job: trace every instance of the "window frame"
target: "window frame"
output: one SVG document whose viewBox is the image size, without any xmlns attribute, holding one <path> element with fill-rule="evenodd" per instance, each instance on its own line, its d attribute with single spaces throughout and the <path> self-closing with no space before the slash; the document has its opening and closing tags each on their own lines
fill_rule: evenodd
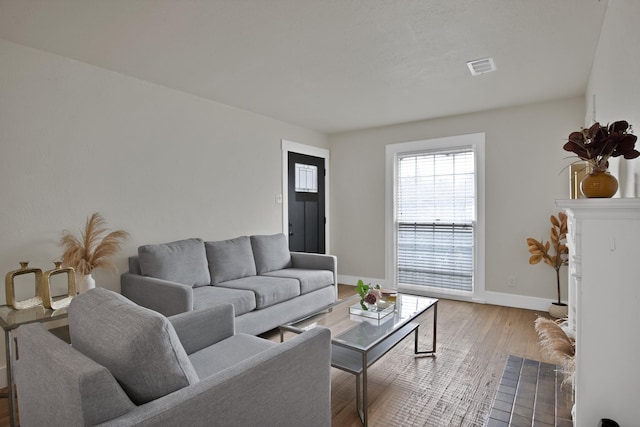
<svg viewBox="0 0 640 427">
<path fill-rule="evenodd" d="M 396 192 L 397 162 L 398 156 L 413 153 L 425 153 L 469 148 L 473 149 L 475 156 L 475 191 L 476 195 L 474 232 L 473 291 L 469 292 L 431 288 L 420 286 L 404 287 L 400 289 L 412 293 L 466 300 L 484 300 L 485 284 L 485 220 L 484 215 L 485 207 L 485 167 L 485 133 L 476 133 L 447 137 L 392 144 L 386 145 L 385 169 L 385 250 L 386 276 L 385 280 L 393 289 L 398 289 L 396 207 Z"/>
</svg>

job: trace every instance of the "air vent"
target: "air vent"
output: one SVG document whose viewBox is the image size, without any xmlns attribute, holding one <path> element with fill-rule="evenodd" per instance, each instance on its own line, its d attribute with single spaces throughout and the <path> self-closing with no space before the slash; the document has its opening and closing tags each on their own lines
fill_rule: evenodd
<svg viewBox="0 0 640 427">
<path fill-rule="evenodd" d="M 496 70 L 495 62 L 494 62 L 493 58 L 486 58 L 467 62 L 467 65 L 470 71 L 473 76 L 481 75 Z"/>
</svg>

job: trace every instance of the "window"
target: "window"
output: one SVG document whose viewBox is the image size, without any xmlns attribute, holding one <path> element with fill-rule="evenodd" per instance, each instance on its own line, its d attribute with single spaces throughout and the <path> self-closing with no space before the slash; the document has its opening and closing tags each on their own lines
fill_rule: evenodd
<svg viewBox="0 0 640 427">
<path fill-rule="evenodd" d="M 483 220 L 478 230 L 479 199 L 478 194 L 478 178 L 482 177 L 480 163 L 483 153 L 484 134 L 477 134 L 457 137 L 387 146 L 388 189 L 392 193 L 387 203 L 391 205 L 387 221 L 391 234 L 389 252 L 392 258 L 390 264 L 393 279 L 398 288 L 414 292 L 418 290 L 440 293 L 473 296 L 477 293 L 478 272 L 482 271 L 479 263 L 478 242 L 483 242 Z"/>
<path fill-rule="evenodd" d="M 396 206 L 397 228 L 397 257 L 398 283 L 402 283 L 471 292 L 473 275 L 473 230 L 475 193 L 474 174 L 474 153 L 470 148 L 465 150 L 399 155 L 397 159 Z"/>
<path fill-rule="evenodd" d="M 295 163 L 295 191 L 299 192 L 318 193 L 318 177 L 317 166 L 297 163 Z"/>
</svg>

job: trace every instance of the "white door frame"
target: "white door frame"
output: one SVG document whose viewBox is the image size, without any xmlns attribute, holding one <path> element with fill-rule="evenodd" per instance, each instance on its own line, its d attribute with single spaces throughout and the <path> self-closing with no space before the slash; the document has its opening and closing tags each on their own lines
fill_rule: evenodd
<svg viewBox="0 0 640 427">
<path fill-rule="evenodd" d="M 297 153 L 322 158 L 324 159 L 326 173 L 325 178 L 325 215 L 326 219 L 325 230 L 325 253 L 330 254 L 330 169 L 329 165 L 330 157 L 330 153 L 328 149 L 303 144 L 287 140 L 281 139 L 282 155 L 282 216 L 283 220 L 282 225 L 282 231 L 288 240 L 289 227 L 288 212 L 288 158 L 289 152 Z"/>
</svg>

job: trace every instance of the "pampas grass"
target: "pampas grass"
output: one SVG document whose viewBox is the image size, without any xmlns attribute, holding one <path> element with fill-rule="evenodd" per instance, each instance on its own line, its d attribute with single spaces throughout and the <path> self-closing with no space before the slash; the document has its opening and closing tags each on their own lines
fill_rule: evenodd
<svg viewBox="0 0 640 427">
<path fill-rule="evenodd" d="M 564 383 L 573 382 L 573 376 L 575 369 L 575 343 L 562 329 L 557 322 L 543 317 L 539 317 L 534 322 L 535 328 L 539 338 L 539 343 L 541 348 L 554 362 L 562 367 L 564 371 L 565 377 Z"/>
<path fill-rule="evenodd" d="M 106 220 L 98 213 L 93 213 L 87 220 L 84 230 L 81 230 L 81 239 L 77 238 L 65 229 L 60 240 L 60 245 L 63 249 L 62 258 L 63 265 L 73 267 L 78 275 L 85 275 L 90 274 L 95 268 L 110 268 L 115 269 L 115 264 L 111 261 L 111 257 L 120 249 L 122 243 L 128 235 L 127 231 L 121 230 L 113 231 L 102 237 L 108 230 L 106 227 Z"/>
</svg>

